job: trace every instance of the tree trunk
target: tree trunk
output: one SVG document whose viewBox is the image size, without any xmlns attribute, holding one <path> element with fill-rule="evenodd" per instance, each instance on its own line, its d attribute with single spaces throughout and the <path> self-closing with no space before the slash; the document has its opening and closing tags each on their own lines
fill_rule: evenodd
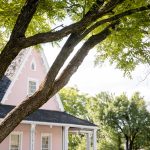
<svg viewBox="0 0 150 150">
<path fill-rule="evenodd" d="M 133 140 L 130 140 L 129 145 L 129 150 L 132 150 L 133 148 Z"/>
<path fill-rule="evenodd" d="M 110 28 L 112 28 L 117 24 L 119 23 L 115 22 L 114 23 L 106 27 L 104 30 L 97 34 L 90 37 L 83 45 L 72 59 L 68 65 L 56 80 L 55 79 L 55 78 L 59 72 L 58 66 L 61 70 L 62 63 L 66 60 L 64 60 L 64 55 L 58 55 L 61 59 L 52 65 L 57 66 L 55 67 L 52 66 L 47 75 L 46 79 L 35 94 L 28 98 L 24 101 L 7 115 L 1 123 L 0 126 L 0 142 L 2 142 L 8 135 L 24 118 L 29 115 L 40 107 L 45 103 L 64 86 L 66 85 L 70 78 L 73 74 L 78 68 L 90 50 L 91 49 L 96 45 L 105 39 L 109 35 L 111 34 Z M 51 71 L 52 68 L 52 73 Z"/>
<path fill-rule="evenodd" d="M 132 140 L 128 137 L 126 137 L 126 150 L 133 150 L 133 140 Z"/>
<path fill-rule="evenodd" d="M 129 150 L 129 141 L 128 137 L 126 137 L 126 141 L 125 150 Z"/>
</svg>

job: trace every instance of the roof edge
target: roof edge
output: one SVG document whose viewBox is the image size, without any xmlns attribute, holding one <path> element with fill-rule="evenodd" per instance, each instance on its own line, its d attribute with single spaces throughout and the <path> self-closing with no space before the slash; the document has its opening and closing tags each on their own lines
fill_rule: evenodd
<svg viewBox="0 0 150 150">
<path fill-rule="evenodd" d="M 9 86 L 2 100 L 1 101 L 2 104 L 5 104 L 5 100 L 6 101 L 8 96 L 11 92 L 11 90 L 19 75 L 20 74 L 23 67 L 31 53 L 31 52 L 32 51 L 30 47 L 24 59 L 23 58 L 23 63 L 22 61 L 21 65 L 16 72 L 14 76 L 14 78 L 10 85 Z"/>
</svg>

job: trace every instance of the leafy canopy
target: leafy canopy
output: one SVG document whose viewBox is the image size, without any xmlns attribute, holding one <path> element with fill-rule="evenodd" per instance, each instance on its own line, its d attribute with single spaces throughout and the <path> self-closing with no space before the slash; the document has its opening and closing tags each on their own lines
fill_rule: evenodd
<svg viewBox="0 0 150 150">
<path fill-rule="evenodd" d="M 97 48 L 98 50 L 96 58 L 96 64 L 101 63 L 107 60 L 115 64 L 117 68 L 124 70 L 126 74 L 133 70 L 137 64 L 141 63 L 149 63 L 150 56 L 149 52 L 150 40 L 149 42 L 150 32 L 150 16 L 149 11 L 142 11 L 144 12 L 137 13 L 121 18 L 119 28 L 118 26 L 116 30 L 112 30 L 113 34 L 100 44 L 99 44 Z M 33 18 L 30 23 L 25 36 L 35 35 L 33 34 L 49 31 L 53 29 L 53 28 L 57 29 L 57 27 L 61 25 L 65 24 L 64 21 L 67 17 L 70 22 L 76 22 L 80 20 L 86 14 L 89 9 L 95 2 L 95 0 L 84 0 L 86 1 L 80 0 L 75 1 L 73 0 L 56 0 L 58 1 L 50 0 L 41 0 L 39 4 L 36 12 Z M 0 49 L 2 49 L 6 43 L 15 24 L 18 15 L 22 7 L 26 0 L 1 0 L 0 3 Z M 109 18 L 128 10 L 148 5 L 150 2 L 149 0 L 125 0 L 122 4 L 118 5 L 111 13 L 104 15 L 101 19 L 97 20 L 97 21 Z M 87 36 L 97 33 L 100 31 L 107 25 L 107 23 L 99 27 L 98 27 Z M 106 4 L 109 0 L 105 0 Z"/>
<path fill-rule="evenodd" d="M 141 97 L 139 93 L 134 93 L 132 97 L 129 100 L 125 94 L 123 94 L 117 97 L 113 100 L 108 103 L 104 110 L 104 123 L 106 124 L 115 130 L 117 133 L 122 135 L 122 137 L 129 147 L 132 148 L 138 146 L 137 148 L 140 149 L 140 148 L 144 148 L 144 146 L 147 146 L 146 143 L 148 144 L 149 138 L 150 134 L 149 136 L 150 128 L 149 130 L 150 122 L 150 113 L 147 111 L 145 103 L 143 97 Z"/>
<path fill-rule="evenodd" d="M 100 93 L 95 96 L 90 96 L 86 94 L 82 93 L 76 88 L 71 88 L 67 87 L 69 88 L 64 88 L 60 91 L 60 95 L 66 111 L 69 113 L 81 118 L 86 119 L 88 118 L 91 122 L 92 121 L 99 126 L 98 135 L 98 149 L 103 149 L 110 150 L 114 149 L 123 150 L 126 140 L 127 136 L 129 140 L 133 140 L 133 145 L 134 149 L 149 149 L 150 145 L 149 139 L 150 137 L 150 133 L 149 129 L 150 123 L 150 114 L 147 110 L 145 102 L 143 97 L 141 97 L 139 93 L 134 93 L 130 99 L 124 94 L 117 96 L 103 92 Z M 80 136 L 70 135 L 70 149 L 85 149 L 81 146 L 85 146 L 84 139 L 80 134 Z"/>
</svg>

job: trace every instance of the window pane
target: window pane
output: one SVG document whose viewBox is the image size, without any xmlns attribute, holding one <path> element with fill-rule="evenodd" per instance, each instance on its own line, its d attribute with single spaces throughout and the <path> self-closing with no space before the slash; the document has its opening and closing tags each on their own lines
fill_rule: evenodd
<svg viewBox="0 0 150 150">
<path fill-rule="evenodd" d="M 49 136 L 42 136 L 42 150 L 50 150 L 49 147 L 50 143 L 50 139 Z"/>
<path fill-rule="evenodd" d="M 36 82 L 34 81 L 29 81 L 29 95 L 31 95 L 35 93 L 36 89 Z"/>
<path fill-rule="evenodd" d="M 12 134 L 11 137 L 11 146 L 10 144 L 11 150 L 20 150 L 20 135 L 18 134 Z"/>
<path fill-rule="evenodd" d="M 31 66 L 32 70 L 35 70 L 35 66 L 33 62 Z"/>
</svg>

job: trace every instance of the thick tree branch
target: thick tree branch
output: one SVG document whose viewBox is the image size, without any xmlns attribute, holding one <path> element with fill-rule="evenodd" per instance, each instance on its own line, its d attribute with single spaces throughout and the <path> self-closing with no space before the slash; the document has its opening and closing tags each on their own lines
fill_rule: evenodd
<svg viewBox="0 0 150 150">
<path fill-rule="evenodd" d="M 79 66 L 80 66 L 84 59 L 87 55 L 90 50 L 91 49 L 96 45 L 101 42 L 108 37 L 111 33 L 110 28 L 112 28 L 118 24 L 120 22 L 116 22 L 114 23 L 113 23 L 107 27 L 101 32 L 97 34 L 90 37 L 83 45 L 78 51 L 76 54 L 65 69 L 63 71 L 59 77 L 55 82 L 54 85 L 54 90 L 55 88 L 57 92 L 60 88 L 61 88 L 65 85 L 66 85 L 70 78 L 77 70 Z M 59 89 L 58 88 L 59 86 Z"/>
<path fill-rule="evenodd" d="M 26 116 L 30 114 L 41 106 L 53 96 L 57 91 L 53 90 L 53 83 L 59 71 L 70 54 L 73 50 L 74 47 L 81 41 L 83 37 L 76 33 L 73 33 L 68 39 L 64 46 L 63 47 L 60 53 L 57 57 L 48 73 L 44 83 L 41 85 L 39 90 L 32 96 L 26 100 L 19 106 L 14 109 L 11 113 L 6 116 L 4 120 L 1 124 L 0 127 L 0 131 L 5 130 L 7 130 L 8 131 L 4 134 L 0 134 L 0 143 L 20 122 Z M 13 117 L 17 117 L 17 118 L 14 124 L 12 120 L 15 118 Z M 6 124 L 11 124 L 7 129 Z M 22 111 L 22 110 L 26 110 L 27 111 Z M 36 109 L 33 109 L 34 108 Z"/>
<path fill-rule="evenodd" d="M 124 136 L 128 138 L 128 135 L 127 135 L 119 124 L 116 124 L 121 131 Z"/>
<path fill-rule="evenodd" d="M 35 110 L 36 110 L 40 107 L 54 95 L 57 91 L 54 91 L 53 88 L 53 83 L 55 79 L 55 78 L 63 64 L 70 54 L 75 45 L 77 44 L 80 38 L 78 40 L 78 36 L 76 34 L 72 34 L 68 39 L 64 46 L 63 47 L 60 53 L 57 57 L 51 68 L 48 73 L 46 78 L 43 84 L 41 85 L 39 90 L 32 96 L 27 99 L 22 103 L 6 116 L 4 120 L 0 125 L 0 132 L 5 130 L 7 132 L 0 134 L 0 141 L 1 143 L 4 139 L 26 116 L 30 114 Z M 13 123 L 13 118 L 16 121 L 14 122 Z M 26 110 L 27 111 L 22 111 L 22 110 Z M 8 126 L 8 124 L 9 124 L 11 125 Z M 16 120 L 15 118 L 16 116 Z M 7 125 L 8 127 L 7 129 Z"/>
<path fill-rule="evenodd" d="M 0 55 L 0 69 L 1 67 L 0 74 L 0 79 L 2 78 L 4 74 L 8 67 L 22 49 L 27 47 L 35 45 L 41 43 L 49 42 L 57 40 L 63 38 L 63 37 L 68 35 L 71 33 L 82 31 L 92 23 L 97 20 L 97 19 L 105 14 L 106 14 L 110 11 L 106 11 L 107 6 L 108 5 L 104 6 L 103 11 L 101 10 L 99 13 L 99 5 L 101 5 L 100 3 L 96 5 L 98 7 L 95 7 L 95 11 L 90 11 L 93 10 L 93 6 L 87 13 L 89 15 L 86 15 L 78 22 L 62 29 L 62 30 L 54 32 L 50 32 L 38 34 L 34 36 L 27 38 L 23 37 L 25 36 L 23 35 L 26 30 L 28 26 L 28 24 L 31 19 L 33 14 L 36 9 L 36 5 L 38 2 L 38 0 L 27 0 L 27 2 L 23 9 L 22 8 L 22 12 L 19 16 L 17 20 L 17 22 L 13 30 L 11 37 L 12 37 L 6 45 L 1 54 Z M 110 10 L 114 9 L 117 4 L 118 3 L 113 3 L 113 0 L 112 0 L 107 4 L 112 6 Z M 26 12 L 28 7 L 29 7 L 30 12 L 29 14 Z M 26 19 L 27 19 L 26 23 L 24 24 L 23 25 L 23 20 Z M 35 9 L 30 9 L 33 7 Z M 116 1 L 120 1 L 122 0 L 118 0 Z M 29 17 L 27 18 L 24 17 Z M 19 23 L 20 21 L 20 25 Z M 17 31 L 18 29 L 18 33 Z M 16 30 L 16 34 L 15 32 Z"/>
<path fill-rule="evenodd" d="M 33 13 L 33 12 L 27 17 L 29 18 L 24 18 L 29 13 L 26 13 L 28 7 L 27 6 L 29 5 L 25 5 L 23 9 L 22 8 L 22 12 L 18 17 L 17 22 L 14 28 L 10 39 L 3 50 L 0 55 L 0 79 L 2 78 L 5 72 L 10 64 L 15 58 L 22 49 L 27 47 L 35 45 L 41 43 L 50 42 L 58 40 L 70 34 L 71 33 L 82 30 L 91 23 L 90 21 L 93 16 L 84 17 L 82 20 L 76 23 L 69 26 L 65 27 L 59 31 L 53 32 L 41 33 L 28 38 L 25 38 L 23 35 L 31 17 Z M 33 2 L 37 2 L 34 0 L 30 0 L 32 1 L 27 1 L 29 4 Z M 25 19 L 29 20 L 23 25 L 23 20 Z M 23 30 L 22 31 L 22 26 L 23 26 Z M 26 15 L 24 15 L 25 13 Z M 20 21 L 20 25 L 19 23 Z"/>
<path fill-rule="evenodd" d="M 23 38 L 21 37 L 25 37 L 25 33 L 30 22 L 36 10 L 38 4 L 38 0 L 26 0 L 26 2 L 24 6 L 23 6 L 19 15 L 16 22 L 10 37 L 10 39 L 3 50 L 0 55 L 0 69 L 1 67 L 0 74 L 0 79 L 2 78 L 5 72 L 12 61 L 16 57 L 23 47 L 24 46 L 19 45 L 19 41 Z"/>
<path fill-rule="evenodd" d="M 81 28 L 79 27 L 83 24 L 77 23 L 75 24 L 73 24 L 69 26 L 65 27 L 61 30 L 54 32 L 40 33 L 25 39 L 23 39 L 20 41 L 20 45 L 24 45 L 24 48 L 35 45 L 42 43 L 45 43 L 55 41 L 66 36 L 70 33 L 72 32 L 76 32 Z M 87 31 L 89 33 L 97 27 L 105 23 L 117 20 L 123 17 L 139 12 L 143 11 L 148 10 L 150 9 L 150 5 L 146 5 L 148 6 L 145 6 L 129 10 L 121 13 L 109 18 L 105 19 L 102 20 L 97 22 L 92 26 L 89 29 L 85 30 L 85 34 L 87 35 Z"/>
<path fill-rule="evenodd" d="M 36 11 L 36 10 L 38 3 L 39 0 L 26 0 L 26 2 L 24 6 L 22 8 L 20 13 L 18 17 L 15 25 L 11 35 L 10 39 L 14 39 L 20 37 L 24 37 L 29 24 L 30 23 L 33 16 Z"/>
<path fill-rule="evenodd" d="M 13 40 L 9 42 L 8 43 L 5 48 L 2 52 L 0 56 L 0 64 L 4 64 L 5 65 L 1 66 L 0 75 L 1 75 L 0 77 L 2 77 L 5 71 L 9 65 L 11 63 L 8 61 L 10 58 L 11 62 L 14 58 L 15 55 L 15 58 L 22 48 L 24 48 L 38 44 L 43 43 L 55 41 L 60 39 L 66 36 L 72 32 L 77 32 L 80 28 L 80 23 L 76 23 L 69 26 L 65 27 L 62 29 L 58 31 L 54 32 L 41 33 L 30 37 L 29 38 L 25 38 L 17 39 L 13 41 Z M 89 33 L 97 27 L 107 22 L 110 22 L 121 18 L 131 14 L 143 11 L 148 10 L 150 9 L 150 5 L 146 5 L 148 6 L 145 6 L 129 10 L 122 13 L 118 14 L 114 16 L 100 21 L 96 23 L 92 26 L 86 30 L 85 31 L 83 34 L 83 36 L 87 35 Z M 16 45 L 15 46 L 15 47 L 12 46 Z"/>
<path fill-rule="evenodd" d="M 60 84 L 60 80 L 57 80 L 54 85 L 52 80 L 53 78 L 49 70 L 49 72 L 44 82 L 40 87 L 40 88 L 35 94 L 24 101 L 17 107 L 8 114 L 1 123 L 0 126 L 0 142 L 2 142 L 7 135 L 21 122 L 24 118 L 36 110 L 49 100 L 49 98 L 50 98 L 61 89 L 63 85 L 65 85 L 68 81 L 63 82 L 63 84 Z M 72 74 L 75 66 L 71 64 L 75 62 L 76 62 L 78 66 L 82 62 L 88 51 L 97 44 L 103 40 L 111 33 L 109 29 L 112 25 L 108 27 L 107 27 L 104 31 L 92 37 L 86 42 L 85 43 L 77 54 L 72 60 L 68 67 L 66 69 L 67 72 L 69 68 L 69 74 L 67 74 L 66 79 L 69 80 L 71 76 L 70 73 Z M 79 59 L 77 58 L 81 53 L 82 55 Z M 65 72 L 63 72 L 63 76 L 65 74 Z M 62 75 L 60 79 L 62 79 Z M 52 84 L 49 83 L 51 82 Z"/>
<path fill-rule="evenodd" d="M 101 15 L 101 13 L 106 13 L 110 12 L 118 5 L 124 2 L 126 0 L 111 0 L 107 3 L 106 4 L 102 9 L 99 9 L 99 14 L 97 15 Z"/>
</svg>

